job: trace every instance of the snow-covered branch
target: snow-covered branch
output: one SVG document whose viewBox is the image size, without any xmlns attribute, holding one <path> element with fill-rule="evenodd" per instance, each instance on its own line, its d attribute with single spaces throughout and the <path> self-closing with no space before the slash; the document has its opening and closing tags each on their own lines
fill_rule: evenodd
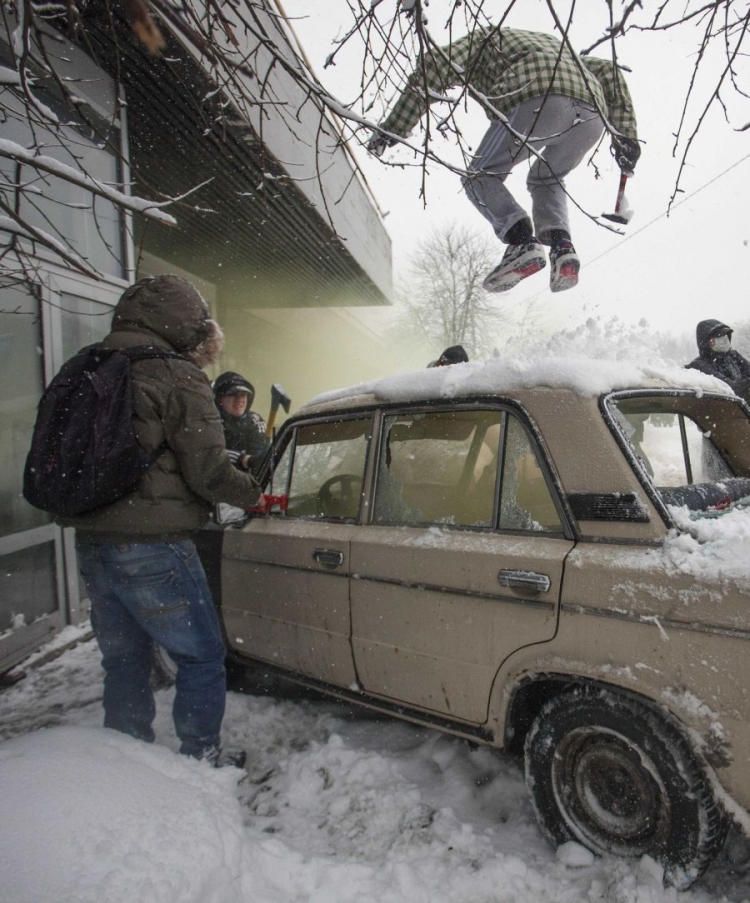
<svg viewBox="0 0 750 903">
<path fill-rule="evenodd" d="M 6 139 L 0 139 L 0 156 L 29 166 L 39 171 L 48 173 L 78 186 L 95 195 L 101 196 L 123 209 L 139 213 L 165 224 L 172 225 L 176 224 L 175 218 L 160 209 L 173 203 L 173 199 L 163 202 L 156 202 L 128 195 L 96 179 L 82 171 L 78 170 L 51 157 L 39 154 L 35 150 L 26 148 Z"/>
</svg>

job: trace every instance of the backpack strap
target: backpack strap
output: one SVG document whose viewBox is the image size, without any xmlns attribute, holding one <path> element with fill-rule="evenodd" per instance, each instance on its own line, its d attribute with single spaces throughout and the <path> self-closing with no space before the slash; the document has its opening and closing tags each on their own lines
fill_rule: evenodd
<svg viewBox="0 0 750 903">
<path fill-rule="evenodd" d="M 172 350 L 161 348 L 157 346 L 135 346 L 130 348 L 113 349 L 127 356 L 132 361 L 151 359 L 177 359 L 187 361 L 184 355 Z"/>
</svg>

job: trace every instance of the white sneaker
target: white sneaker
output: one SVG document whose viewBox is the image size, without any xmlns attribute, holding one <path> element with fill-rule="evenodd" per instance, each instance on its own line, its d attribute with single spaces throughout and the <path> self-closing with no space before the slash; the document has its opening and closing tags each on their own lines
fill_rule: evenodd
<svg viewBox="0 0 750 903">
<path fill-rule="evenodd" d="M 546 259 L 542 245 L 534 236 L 520 244 L 509 244 L 500 264 L 488 274 L 483 283 L 483 288 L 489 292 L 503 292 L 512 288 L 522 280 L 546 267 Z"/>
<path fill-rule="evenodd" d="M 578 275 L 580 267 L 580 260 L 571 242 L 564 240 L 550 249 L 550 263 L 551 267 L 550 280 L 550 291 L 559 292 L 567 290 L 576 286 L 578 282 Z"/>
</svg>

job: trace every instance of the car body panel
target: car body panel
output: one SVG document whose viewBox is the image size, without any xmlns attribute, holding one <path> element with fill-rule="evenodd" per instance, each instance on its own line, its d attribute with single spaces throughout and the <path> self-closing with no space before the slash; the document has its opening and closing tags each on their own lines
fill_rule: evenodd
<svg viewBox="0 0 750 903">
<path fill-rule="evenodd" d="M 624 689 L 673 714 L 684 725 L 693 749 L 713 768 L 720 784 L 740 805 L 750 809 L 750 703 L 746 681 L 749 640 L 742 636 L 723 636 L 638 618 L 615 620 L 604 613 L 571 611 L 561 606 L 559 629 L 554 639 L 544 646 L 526 647 L 509 658 L 500 669 L 493 690 L 487 726 L 496 738 L 503 735 L 515 690 L 527 680 L 550 675 L 561 675 L 568 682 L 581 680 Z"/>
<path fill-rule="evenodd" d="M 651 481 L 640 449 L 613 411 L 620 398 L 662 398 L 664 407 L 700 421 L 710 407 L 711 421 L 705 428 L 738 477 L 750 477 L 750 425 L 747 406 L 729 395 L 686 388 L 680 381 L 704 377 L 677 374 L 675 387 L 648 375 L 641 386 L 591 393 L 564 386 L 503 386 L 501 391 L 460 395 L 448 374 L 418 374 L 419 385 L 436 386 L 429 397 L 418 391 L 351 392 L 309 404 L 285 424 L 273 454 L 278 459 L 297 425 L 371 416 L 372 438 L 364 472 L 358 517 L 347 520 L 270 516 L 226 532 L 222 577 L 223 611 L 230 647 L 242 656 L 279 665 L 291 673 L 326 683 L 329 690 L 411 719 L 503 746 L 518 726 L 509 723 L 520 688 L 532 682 L 559 681 L 564 688 L 584 680 L 626 691 L 679 719 L 697 756 L 711 765 L 721 786 L 746 808 L 750 806 L 750 597 L 743 582 L 672 566 L 663 549 L 679 532 L 662 492 Z M 399 525 L 376 522 L 378 480 L 390 453 L 383 437 L 390 419 L 413 412 L 447 411 L 499 410 L 522 421 L 560 520 L 558 525 L 501 531 L 502 492 L 496 492 L 493 524 L 463 526 L 444 522 Z M 550 579 L 547 589 L 500 584 L 500 572 Z M 312 558 L 318 549 L 342 554 L 341 565 L 327 568 Z M 427 471 L 410 489 L 423 489 L 436 475 Z M 505 480 L 502 460 L 497 478 Z"/>
<path fill-rule="evenodd" d="M 242 530 L 229 530 L 225 532 L 222 568 L 222 613 L 230 649 L 263 661 L 267 661 L 333 683 L 348 686 L 356 681 L 350 642 L 351 626 L 349 602 L 349 567 L 352 526 L 304 520 L 252 519 Z M 332 568 L 318 562 L 321 552 L 341 553 L 341 565 Z"/>
<path fill-rule="evenodd" d="M 486 720 L 490 686 L 503 659 L 522 645 L 549 640 L 555 633 L 563 560 L 573 544 L 569 540 L 536 536 L 531 538 L 436 528 L 361 526 L 352 542 L 352 579 L 351 584 L 352 640 L 360 685 L 370 694 L 399 699 L 408 704 L 478 724 Z M 541 593 L 499 585 L 500 571 L 534 573 L 550 578 L 549 589 Z"/>
</svg>

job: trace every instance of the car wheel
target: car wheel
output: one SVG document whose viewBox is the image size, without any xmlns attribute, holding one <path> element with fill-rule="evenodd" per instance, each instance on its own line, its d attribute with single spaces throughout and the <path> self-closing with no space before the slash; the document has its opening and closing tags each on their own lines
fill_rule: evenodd
<svg viewBox="0 0 750 903">
<path fill-rule="evenodd" d="M 616 692 L 591 686 L 583 686 L 554 698 L 542 708 L 525 741 L 526 778 L 541 829 L 556 846 L 573 839 L 594 852 L 630 857 L 650 856 L 664 866 L 664 882 L 684 890 L 700 877 L 721 848 L 727 829 L 727 818 L 714 799 L 705 773 L 677 725 L 639 701 Z"/>
</svg>

